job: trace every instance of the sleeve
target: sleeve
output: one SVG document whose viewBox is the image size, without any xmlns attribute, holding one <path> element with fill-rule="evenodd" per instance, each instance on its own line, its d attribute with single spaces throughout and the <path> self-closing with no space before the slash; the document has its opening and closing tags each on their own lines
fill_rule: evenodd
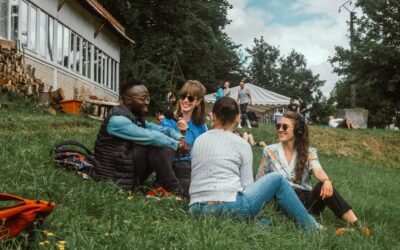
<svg viewBox="0 0 400 250">
<path fill-rule="evenodd" d="M 149 122 L 146 121 L 146 128 L 149 129 L 157 131 L 175 140 L 178 140 L 184 137 L 183 135 L 178 132 L 173 128 L 169 127 L 165 127 L 157 125 L 153 123 Z"/>
<path fill-rule="evenodd" d="M 166 127 L 174 129 L 176 131 L 178 131 L 178 129 L 175 121 L 171 119 L 166 118 L 164 117 L 160 125 L 164 127 Z"/>
<path fill-rule="evenodd" d="M 251 145 L 246 142 L 245 141 L 245 146 L 243 152 L 243 156 L 242 154 L 243 159 L 242 164 L 240 168 L 241 184 L 243 188 L 247 187 L 249 185 L 254 182 L 253 175 L 253 169 L 252 171 L 253 163 L 253 156 L 252 151 L 250 146 Z"/>
<path fill-rule="evenodd" d="M 107 131 L 109 134 L 126 140 L 133 141 L 141 145 L 151 145 L 159 147 L 168 147 L 176 150 L 178 146 L 178 139 L 183 136 L 178 133 L 174 131 L 174 137 L 170 137 L 164 133 L 160 132 L 162 129 L 157 130 L 156 126 L 157 127 L 161 127 L 151 123 L 146 122 L 146 128 L 143 128 L 133 123 L 127 118 L 123 116 L 112 116 L 108 123 L 107 127 Z M 168 134 L 171 131 L 163 131 Z M 169 128 L 163 128 L 169 130 L 173 130 Z"/>
<path fill-rule="evenodd" d="M 321 168 L 322 170 L 322 167 L 319 161 L 317 154 L 317 150 L 314 148 L 309 148 L 308 153 L 308 170 L 310 171 L 316 168 Z"/>
</svg>

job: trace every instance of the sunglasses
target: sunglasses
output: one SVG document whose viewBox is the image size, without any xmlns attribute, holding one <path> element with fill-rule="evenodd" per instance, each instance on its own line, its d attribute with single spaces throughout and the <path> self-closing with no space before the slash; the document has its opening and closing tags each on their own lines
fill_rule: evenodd
<svg viewBox="0 0 400 250">
<path fill-rule="evenodd" d="M 193 102 L 197 99 L 194 97 L 189 95 L 183 94 L 180 95 L 180 100 L 182 100 L 182 101 L 186 99 L 187 98 L 189 102 Z"/>
<path fill-rule="evenodd" d="M 276 124 L 276 128 L 278 131 L 281 127 L 282 128 L 284 132 L 285 131 L 289 128 L 289 125 L 287 124 L 282 123 L 278 123 Z"/>
</svg>

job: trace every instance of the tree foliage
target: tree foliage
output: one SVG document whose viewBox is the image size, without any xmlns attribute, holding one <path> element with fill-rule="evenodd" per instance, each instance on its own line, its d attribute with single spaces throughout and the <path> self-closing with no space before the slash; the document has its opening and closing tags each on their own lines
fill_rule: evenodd
<svg viewBox="0 0 400 250">
<path fill-rule="evenodd" d="M 179 89 L 185 79 L 198 79 L 209 89 L 213 89 L 224 81 L 239 81 L 242 76 L 241 62 L 238 53 L 238 47 L 222 30 L 229 22 L 227 18 L 227 11 L 230 6 L 227 0 L 210 1 L 206 0 L 177 0 L 171 1 L 149 0 L 135 0 L 131 1 L 121 0 L 101 0 L 101 2 L 125 27 L 127 34 L 135 40 L 135 45 L 123 49 L 121 60 L 121 81 L 134 77 L 142 81 L 150 90 L 154 100 L 161 100 L 167 91 Z M 173 69 L 173 58 L 177 58 L 176 72 Z M 161 106 L 161 102 L 154 105 Z"/>
<path fill-rule="evenodd" d="M 319 79 L 319 75 L 314 73 L 307 67 L 307 63 L 303 54 L 293 50 L 286 56 L 281 56 L 279 49 L 269 44 L 262 37 L 259 39 L 255 38 L 253 47 L 246 49 L 250 57 L 251 61 L 248 68 L 249 80 L 257 85 L 286 96 L 291 97 L 295 97 L 299 96 L 308 103 L 312 105 L 311 119 L 315 122 L 321 122 L 324 116 L 328 115 L 329 109 L 325 109 L 327 100 L 324 98 L 320 88 L 324 85 L 325 81 Z"/>
<path fill-rule="evenodd" d="M 350 107 L 350 85 L 355 83 L 357 95 L 356 105 L 369 110 L 369 126 L 382 127 L 392 122 L 392 118 L 400 111 L 400 17 L 400 2 L 396 0 L 359 0 L 357 6 L 362 9 L 362 15 L 354 19 L 355 27 L 352 45 L 353 50 L 340 47 L 336 47 L 336 55 L 329 60 L 334 67 L 334 71 L 345 78 L 337 84 L 333 93 L 339 107 Z M 399 116 L 396 121 L 400 122 Z"/>
</svg>

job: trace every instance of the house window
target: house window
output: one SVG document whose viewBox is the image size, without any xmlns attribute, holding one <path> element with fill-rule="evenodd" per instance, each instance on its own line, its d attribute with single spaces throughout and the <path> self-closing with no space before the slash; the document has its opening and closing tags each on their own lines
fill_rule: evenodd
<svg viewBox="0 0 400 250">
<path fill-rule="evenodd" d="M 70 63 L 69 68 L 74 70 L 75 68 L 75 60 L 74 56 L 75 46 L 75 40 L 76 36 L 75 34 L 71 32 L 70 41 L 70 57 L 69 61 Z"/>
<path fill-rule="evenodd" d="M 22 1 L 21 4 L 20 9 L 21 7 L 20 24 L 20 36 L 21 44 L 26 47 L 28 42 L 28 6 L 26 2 Z"/>
<path fill-rule="evenodd" d="M 81 39 L 83 40 L 82 43 L 82 74 L 83 76 L 87 76 L 87 69 L 88 55 L 87 48 L 88 44 L 86 40 L 85 39 Z"/>
<path fill-rule="evenodd" d="M 7 39 L 8 35 L 8 0 L 0 0 L 0 38 L 2 38 Z"/>
<path fill-rule="evenodd" d="M 114 73 L 115 65 L 114 60 L 111 59 L 111 71 L 110 75 L 111 89 L 114 90 Z"/>
<path fill-rule="evenodd" d="M 63 65 L 63 31 L 63 26 L 59 23 L 58 22 L 57 29 L 57 60 L 58 64 Z"/>
<path fill-rule="evenodd" d="M 48 15 L 47 22 L 47 36 L 46 47 L 47 49 L 46 58 L 52 61 L 53 61 L 54 55 L 54 19 L 49 16 Z"/>
<path fill-rule="evenodd" d="M 97 60 L 98 53 L 98 49 L 96 48 L 94 48 L 94 60 L 93 64 L 94 68 L 94 81 L 97 82 L 98 82 L 98 73 L 97 75 L 98 69 L 98 58 Z"/>
<path fill-rule="evenodd" d="M 87 50 L 87 77 L 91 79 L 91 68 L 92 56 L 91 58 L 92 52 L 92 46 L 88 41 L 87 45 L 88 43 Z"/>
<path fill-rule="evenodd" d="M 98 51 L 97 59 L 98 61 L 98 73 L 97 71 L 98 79 L 98 83 L 102 84 L 103 80 L 103 76 L 102 78 L 103 72 L 102 53 L 99 49 Z"/>
<path fill-rule="evenodd" d="M 75 60 L 75 64 L 76 68 L 75 68 L 77 72 L 81 73 L 80 67 L 81 63 L 80 64 L 81 60 L 81 47 L 80 49 L 81 43 L 81 38 L 77 36 L 76 41 L 76 47 Z"/>
<path fill-rule="evenodd" d="M 37 9 L 34 8 L 30 6 L 29 17 L 29 21 L 28 40 L 28 48 L 32 50 L 36 50 L 36 46 L 37 30 Z"/>
<path fill-rule="evenodd" d="M 18 38 L 18 13 L 19 9 L 18 0 L 12 0 L 11 5 L 11 39 L 13 40 L 17 40 Z"/>
<path fill-rule="evenodd" d="M 43 57 L 46 57 L 46 36 L 47 36 L 46 32 L 47 20 L 47 16 L 44 12 L 40 11 L 39 12 L 39 45 L 38 43 L 39 51 L 39 55 Z"/>
<path fill-rule="evenodd" d="M 67 27 L 63 26 L 63 63 L 64 67 L 68 67 L 69 59 L 69 53 L 70 35 L 70 31 Z"/>
</svg>

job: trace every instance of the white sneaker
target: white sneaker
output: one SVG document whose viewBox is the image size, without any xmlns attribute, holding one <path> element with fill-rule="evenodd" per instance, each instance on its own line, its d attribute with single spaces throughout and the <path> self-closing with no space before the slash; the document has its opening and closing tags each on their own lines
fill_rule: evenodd
<svg viewBox="0 0 400 250">
<path fill-rule="evenodd" d="M 241 121 L 238 125 L 238 128 L 242 128 L 241 123 Z"/>
<path fill-rule="evenodd" d="M 251 129 L 252 128 L 249 120 L 247 120 L 247 124 L 249 129 Z"/>
</svg>

